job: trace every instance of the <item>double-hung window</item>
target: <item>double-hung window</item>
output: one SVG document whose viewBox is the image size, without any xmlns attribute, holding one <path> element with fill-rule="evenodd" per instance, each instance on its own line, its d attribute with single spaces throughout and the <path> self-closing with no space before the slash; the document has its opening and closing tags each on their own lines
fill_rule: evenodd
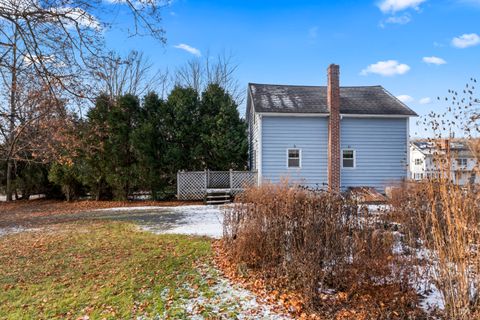
<svg viewBox="0 0 480 320">
<path fill-rule="evenodd" d="M 342 167 L 345 168 L 355 168 L 355 151 L 351 149 L 346 149 L 342 151 Z"/>
<path fill-rule="evenodd" d="M 458 167 L 459 166 L 467 166 L 467 159 L 465 158 L 458 158 L 459 159 L 456 159 Z"/>
<path fill-rule="evenodd" d="M 301 166 L 301 150 L 299 149 L 287 149 L 287 167 L 290 168 L 300 168 Z"/>
</svg>

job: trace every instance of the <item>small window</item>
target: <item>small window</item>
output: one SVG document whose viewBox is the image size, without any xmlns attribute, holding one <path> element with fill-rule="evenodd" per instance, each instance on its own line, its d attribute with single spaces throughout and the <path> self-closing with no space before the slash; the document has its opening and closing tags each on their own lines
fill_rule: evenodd
<svg viewBox="0 0 480 320">
<path fill-rule="evenodd" d="M 288 159 L 287 164 L 288 168 L 300 168 L 301 164 L 301 158 L 300 160 L 301 154 L 300 149 L 288 149 L 287 151 Z"/>
<path fill-rule="evenodd" d="M 460 158 L 456 159 L 458 166 L 467 166 L 467 159 L 465 158 Z"/>
<path fill-rule="evenodd" d="M 415 165 L 421 165 L 423 163 L 422 159 L 415 159 Z"/>
<path fill-rule="evenodd" d="M 342 155 L 342 164 L 343 168 L 354 168 L 355 166 L 355 151 L 353 150 L 343 150 Z"/>
</svg>

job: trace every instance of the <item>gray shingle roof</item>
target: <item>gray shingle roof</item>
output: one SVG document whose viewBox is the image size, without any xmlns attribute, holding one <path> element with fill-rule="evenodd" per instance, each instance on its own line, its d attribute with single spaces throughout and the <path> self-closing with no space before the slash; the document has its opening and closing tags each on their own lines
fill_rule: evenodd
<svg viewBox="0 0 480 320">
<path fill-rule="evenodd" d="M 253 104 L 256 112 L 305 113 L 324 113 L 328 114 L 327 101 L 327 86 L 305 86 L 283 85 L 257 84 L 249 83 L 249 90 L 251 94 Z M 340 114 L 379 115 L 394 115 L 417 116 L 416 113 L 392 95 L 381 86 L 361 86 L 357 87 L 340 87 Z"/>
</svg>

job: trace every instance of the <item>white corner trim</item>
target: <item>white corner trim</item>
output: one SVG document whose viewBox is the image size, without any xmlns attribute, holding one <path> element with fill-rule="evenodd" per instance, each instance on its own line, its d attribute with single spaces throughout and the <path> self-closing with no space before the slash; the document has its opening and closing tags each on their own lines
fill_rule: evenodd
<svg viewBox="0 0 480 320">
<path fill-rule="evenodd" d="M 406 156 L 406 162 L 407 180 L 410 175 L 411 175 L 411 170 L 410 163 L 411 161 L 410 156 L 410 122 L 409 124 L 410 119 L 408 117 L 406 120 L 406 147 L 407 151 Z"/>
<path fill-rule="evenodd" d="M 260 186 L 262 181 L 262 177 L 263 159 L 262 161 L 263 153 L 263 139 L 262 116 L 263 115 L 259 114 L 258 123 L 258 130 L 259 134 L 258 139 L 258 158 L 257 179 L 257 185 Z"/>
</svg>

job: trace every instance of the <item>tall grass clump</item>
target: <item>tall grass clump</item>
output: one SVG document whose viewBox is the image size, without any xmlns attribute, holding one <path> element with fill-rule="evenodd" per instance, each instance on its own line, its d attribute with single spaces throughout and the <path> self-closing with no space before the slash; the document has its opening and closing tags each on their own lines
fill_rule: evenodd
<svg viewBox="0 0 480 320">
<path fill-rule="evenodd" d="M 475 94 L 476 80 L 472 78 L 461 91 L 449 90 L 450 96 L 438 100 L 450 104 L 444 113 L 431 112 L 423 121 L 425 131 L 431 130 L 430 142 L 433 160 L 434 172 L 425 172 L 423 181 L 407 183 L 393 198 L 391 202 L 393 213 L 405 230 L 409 244 L 417 249 L 416 259 L 418 265 L 425 265 L 428 272 L 427 280 L 439 290 L 443 299 L 444 307 L 443 313 L 446 319 L 480 319 L 480 192 L 478 181 L 480 154 L 480 111 L 478 107 L 480 101 Z M 451 145 L 460 141 L 467 145 L 471 154 L 467 157 L 475 162 L 473 169 L 468 169 L 474 178 L 461 186 L 456 178 L 457 174 L 463 174 L 466 168 L 457 165 L 458 158 L 465 158 L 465 152 L 461 153 Z M 454 140 L 454 133 L 463 138 Z"/>
<path fill-rule="evenodd" d="M 443 169 L 439 179 L 426 179 L 422 182 L 406 184 L 403 189 L 392 201 L 394 215 L 400 218 L 406 231 L 409 244 L 424 252 L 416 256 L 417 259 L 426 261 L 416 261 L 419 265 L 426 264 L 428 279 L 441 293 L 445 307 L 444 314 L 449 319 L 480 319 L 480 313 L 480 195 L 478 186 L 471 184 L 464 186 L 455 185 L 448 177 L 447 173 Z"/>
<path fill-rule="evenodd" d="M 390 232 L 375 227 L 363 209 L 360 211 L 356 202 L 341 195 L 322 191 L 315 191 L 284 184 L 266 184 L 246 190 L 237 200 L 236 204 L 226 211 L 224 221 L 224 243 L 230 258 L 236 265 L 261 272 L 266 280 L 275 287 L 284 288 L 301 293 L 308 308 L 318 311 L 322 306 L 320 295 L 324 291 L 346 292 L 352 296 L 366 288 L 372 290 L 381 285 L 394 285 L 399 291 L 402 286 L 398 277 L 393 277 L 392 264 L 392 252 L 393 238 Z"/>
</svg>

